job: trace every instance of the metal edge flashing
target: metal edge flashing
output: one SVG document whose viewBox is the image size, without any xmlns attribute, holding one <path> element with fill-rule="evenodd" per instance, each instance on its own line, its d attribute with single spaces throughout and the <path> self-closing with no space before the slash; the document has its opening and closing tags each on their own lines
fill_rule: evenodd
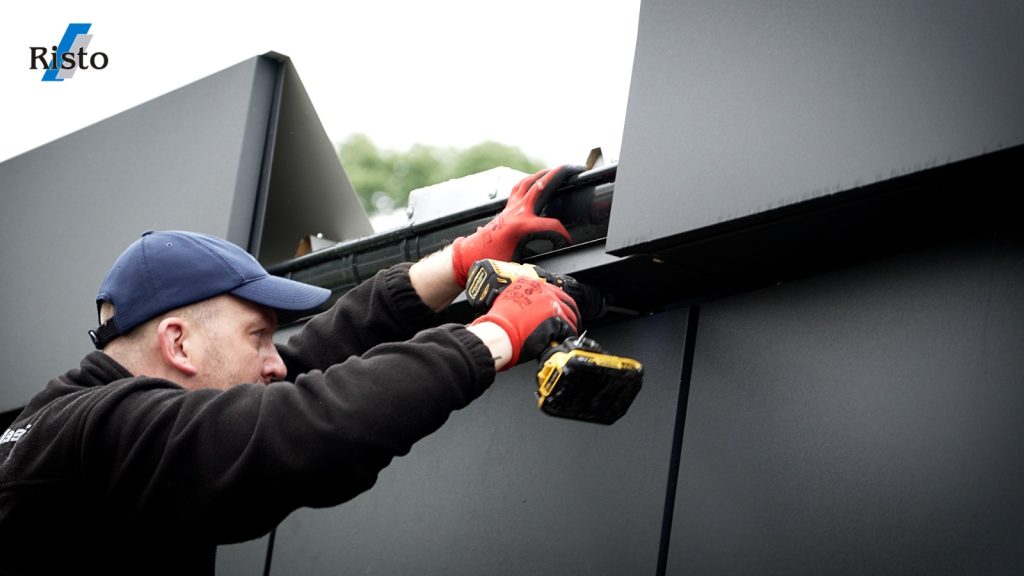
<svg viewBox="0 0 1024 576">
<path fill-rule="evenodd" d="M 705 300 L 855 265 L 863 262 L 951 240 L 982 235 L 1020 235 L 1020 225 L 1013 226 L 1015 195 L 1020 181 L 1019 166 L 1024 165 L 1024 144 L 935 167 L 926 168 L 879 182 L 750 216 L 736 218 L 711 226 L 610 252 L 614 256 L 640 258 L 674 266 L 705 281 L 679 287 L 674 296 L 680 300 Z"/>
<path fill-rule="evenodd" d="M 266 208 L 268 200 L 273 160 L 278 131 L 278 127 L 281 111 L 281 105 L 284 89 L 285 66 L 283 64 L 284 56 L 271 52 L 260 57 L 274 63 L 274 84 L 272 93 L 263 154 L 261 164 L 250 236 L 247 251 L 255 256 L 259 254 L 263 236 L 263 230 L 266 218 Z"/>
<path fill-rule="evenodd" d="M 1006 170 L 1011 162 L 1024 160 L 1024 144 L 939 166 L 917 170 L 867 185 L 859 186 L 831 194 L 745 216 L 739 216 L 705 227 L 611 250 L 610 254 L 621 256 L 637 254 L 654 254 L 682 245 L 693 244 L 755 227 L 778 225 L 785 226 L 788 221 L 806 216 L 811 216 L 824 210 L 833 210 L 878 198 L 890 198 L 890 204 L 906 204 L 908 194 L 925 186 L 933 187 L 937 184 L 946 183 L 969 174 L 989 180 L 988 172 L 994 169 L 1011 176 Z M 956 190 L 945 190 L 945 194 L 932 200 L 946 203 L 957 200 L 949 195 L 956 194 Z M 926 209 L 935 202 L 927 202 L 916 207 Z M 985 198 L 986 192 L 974 196 L 978 200 Z"/>
</svg>

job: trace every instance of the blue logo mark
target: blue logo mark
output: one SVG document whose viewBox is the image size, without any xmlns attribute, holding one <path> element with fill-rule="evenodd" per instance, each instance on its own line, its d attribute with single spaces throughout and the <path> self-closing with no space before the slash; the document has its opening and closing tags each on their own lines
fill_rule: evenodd
<svg viewBox="0 0 1024 576">
<path fill-rule="evenodd" d="M 42 68 L 46 70 L 43 75 L 42 81 L 59 82 L 72 78 L 77 70 L 106 68 L 109 60 L 106 54 L 102 52 L 87 53 L 86 50 L 93 36 L 89 32 L 92 23 L 70 23 L 67 28 L 59 44 L 51 47 L 49 53 L 45 47 L 30 47 L 31 60 L 30 69 L 34 70 Z"/>
</svg>

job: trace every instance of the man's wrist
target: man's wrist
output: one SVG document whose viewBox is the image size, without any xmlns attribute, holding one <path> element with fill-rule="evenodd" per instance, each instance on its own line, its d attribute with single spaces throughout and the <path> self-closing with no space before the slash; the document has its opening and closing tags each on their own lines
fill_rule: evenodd
<svg viewBox="0 0 1024 576">
<path fill-rule="evenodd" d="M 410 268 L 409 275 L 413 288 L 427 306 L 435 312 L 440 312 L 449 305 L 462 290 L 456 281 L 453 266 L 452 247 L 448 246 L 443 250 L 436 252 L 417 262 Z"/>
<path fill-rule="evenodd" d="M 477 336 L 489 350 L 495 363 L 495 370 L 498 371 L 505 367 L 511 359 L 513 353 L 511 340 L 506 331 L 497 324 L 487 321 L 482 321 L 466 326 L 467 330 Z"/>
</svg>

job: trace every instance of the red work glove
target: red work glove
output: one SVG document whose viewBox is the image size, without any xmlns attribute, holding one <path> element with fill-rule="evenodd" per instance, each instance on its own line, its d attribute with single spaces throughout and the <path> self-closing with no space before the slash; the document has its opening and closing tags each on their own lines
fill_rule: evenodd
<svg viewBox="0 0 1024 576">
<path fill-rule="evenodd" d="M 541 280 L 524 277 L 519 277 L 499 294 L 488 312 L 471 323 L 492 322 L 498 325 L 507 333 L 512 345 L 512 357 L 504 369 L 510 368 L 520 361 L 536 358 L 551 345 L 577 334 L 579 313 L 575 302 L 562 290 Z"/>
<path fill-rule="evenodd" d="M 505 207 L 494 219 L 469 236 L 457 238 L 453 245 L 453 267 L 456 279 L 461 287 L 465 286 L 469 269 L 476 260 L 488 258 L 503 261 L 519 261 L 523 246 L 535 239 L 546 239 L 552 241 L 556 248 L 565 247 L 571 240 L 568 232 L 558 219 L 539 216 L 552 194 L 569 178 L 585 170 L 582 166 L 565 165 L 552 169 L 543 170 L 520 181 L 512 190 Z"/>
</svg>

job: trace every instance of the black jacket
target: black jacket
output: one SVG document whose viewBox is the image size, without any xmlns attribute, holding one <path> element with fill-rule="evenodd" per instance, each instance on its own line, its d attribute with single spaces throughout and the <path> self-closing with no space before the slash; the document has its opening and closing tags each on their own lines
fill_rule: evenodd
<svg viewBox="0 0 1024 576">
<path fill-rule="evenodd" d="M 294 509 L 337 505 L 370 488 L 392 457 L 406 454 L 414 442 L 438 429 L 452 413 L 480 395 L 494 380 L 493 360 L 482 342 L 460 325 L 437 326 L 441 318 L 427 308 L 412 289 L 406 264 L 385 271 L 344 296 L 331 309 L 311 320 L 279 350 L 290 372 L 287 381 L 269 385 L 239 384 L 227 390 L 188 391 L 167 380 L 133 376 L 101 351 L 86 355 L 80 367 L 52 380 L 28 405 L 0 441 L 0 573 L 212 573 L 214 545 L 261 537 Z"/>
</svg>

